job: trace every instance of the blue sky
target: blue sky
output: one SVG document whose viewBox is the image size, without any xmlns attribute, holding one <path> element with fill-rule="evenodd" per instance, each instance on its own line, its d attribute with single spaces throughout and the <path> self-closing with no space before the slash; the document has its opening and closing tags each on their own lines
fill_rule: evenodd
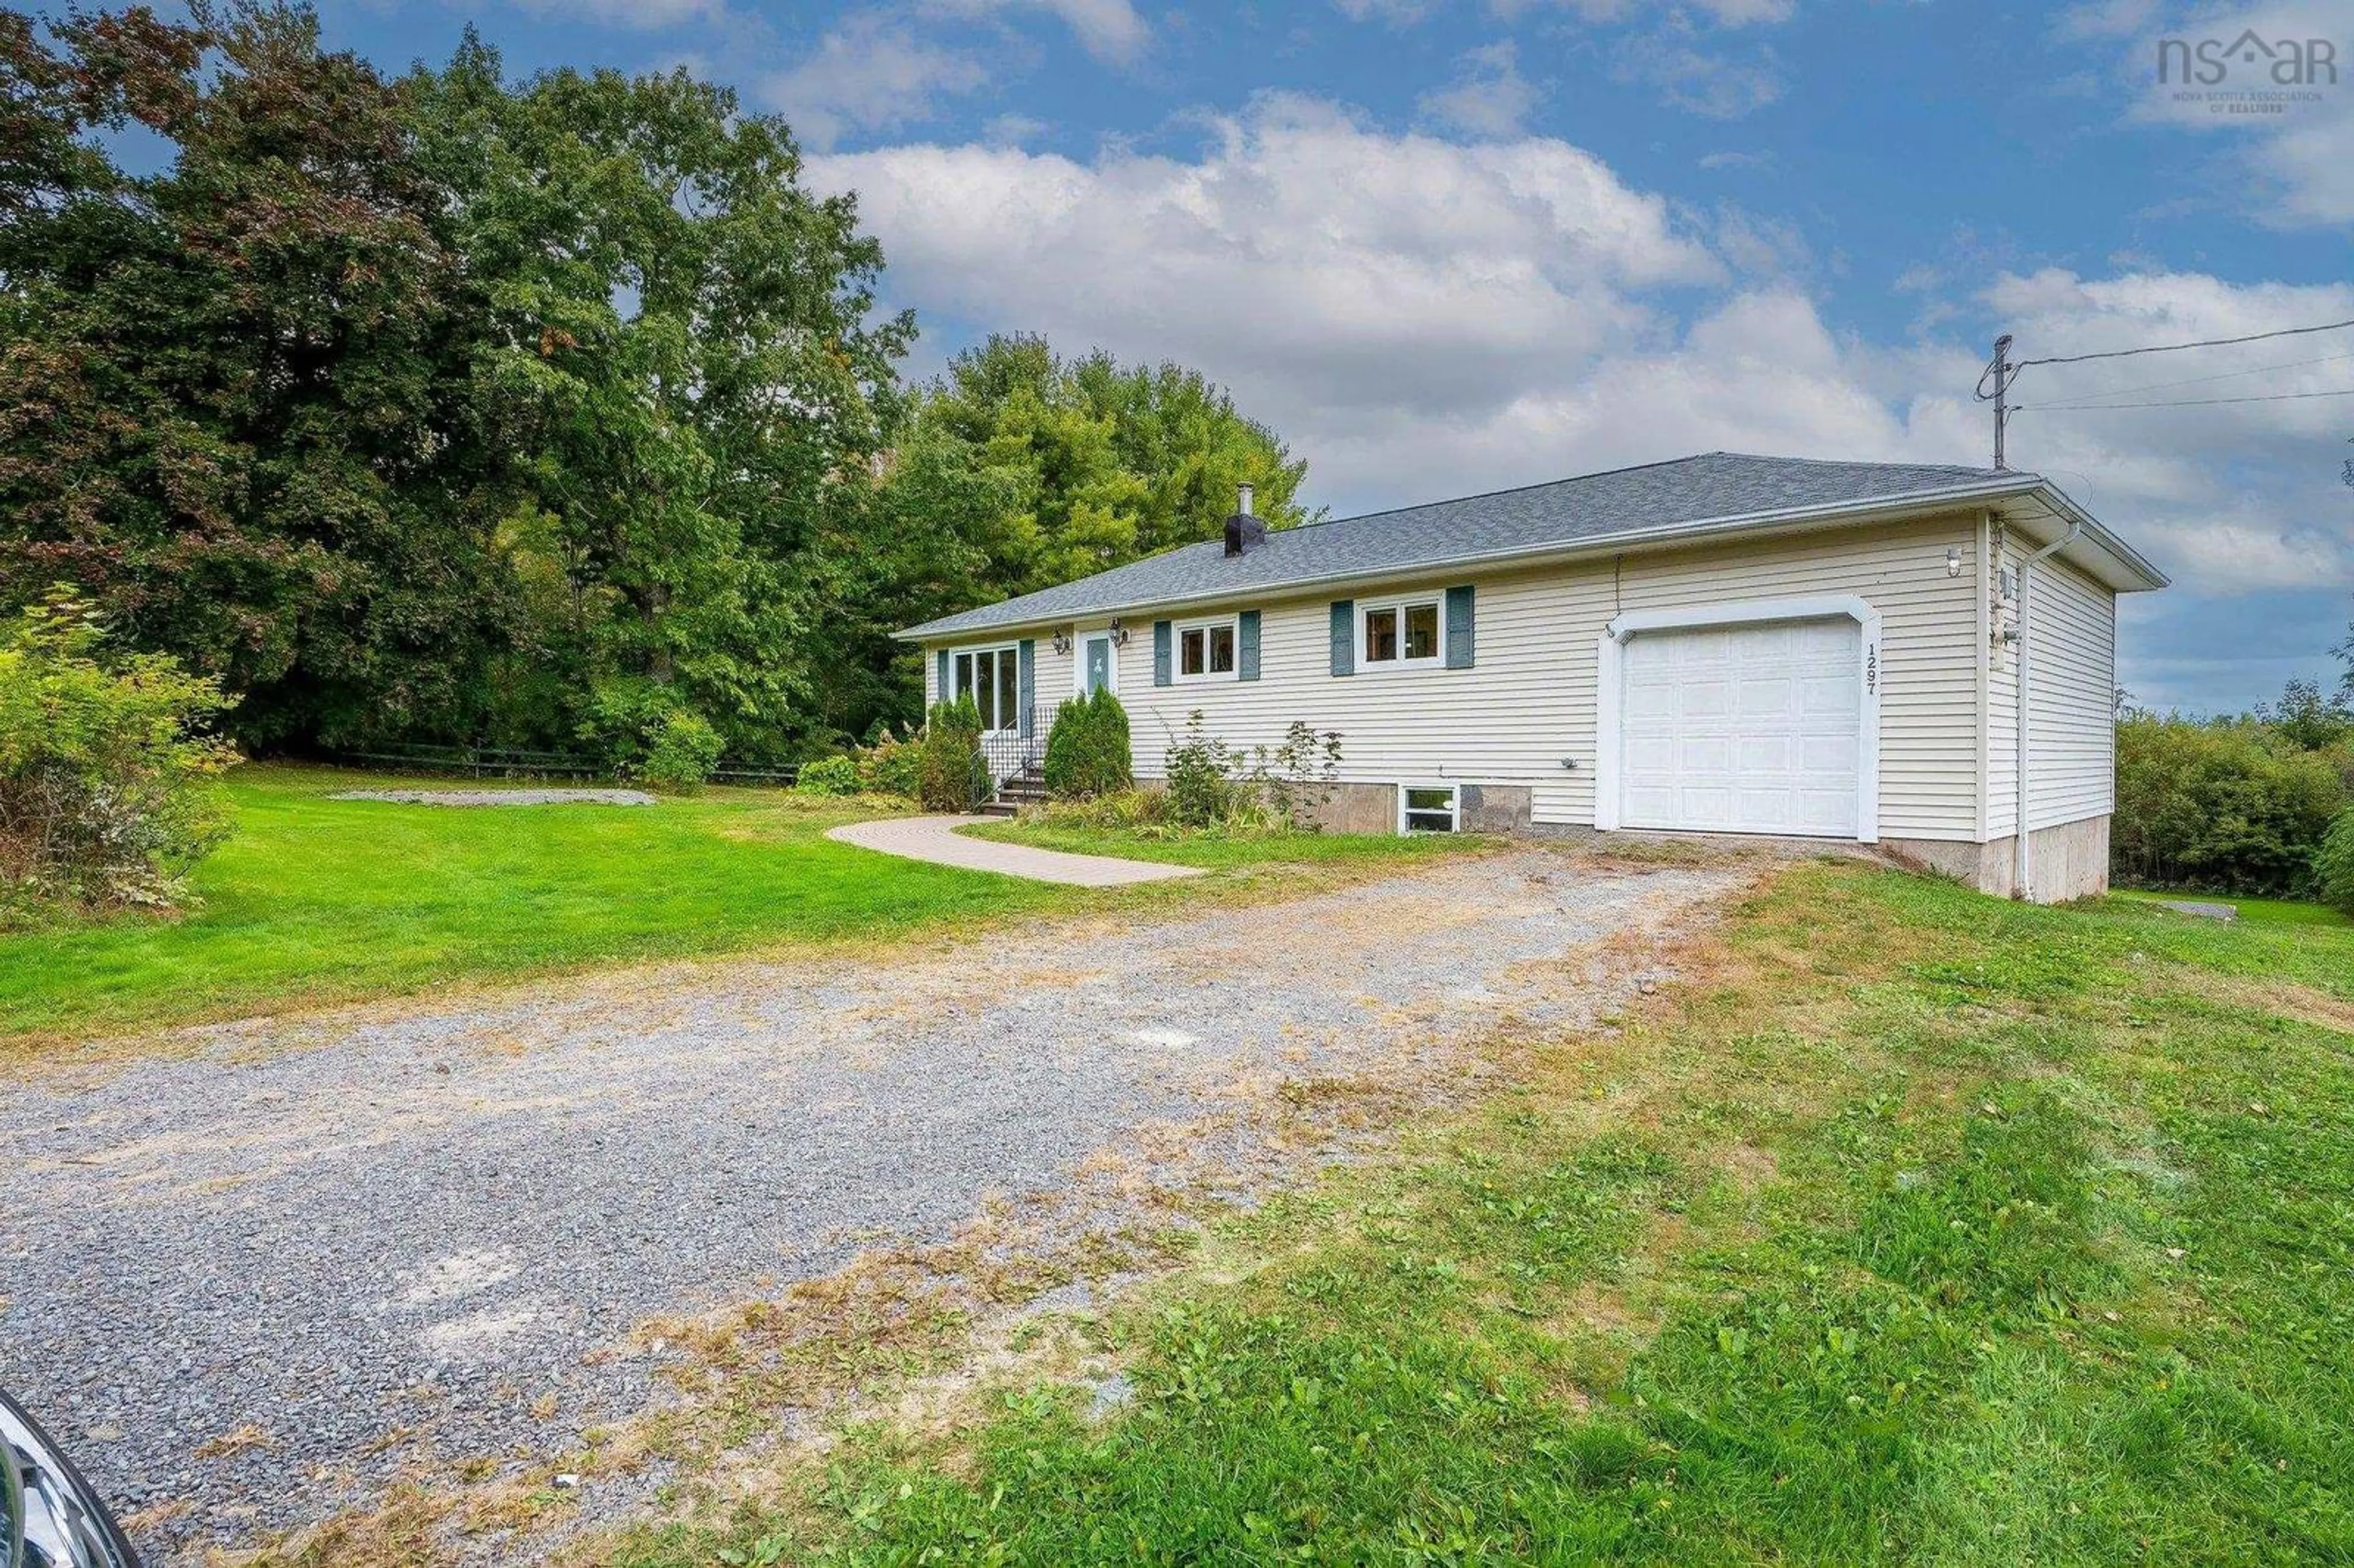
<svg viewBox="0 0 2354 1568">
<path fill-rule="evenodd" d="M 521 74 L 549 66 L 690 67 L 794 123 L 818 185 L 855 190 L 892 262 L 887 291 L 926 327 L 916 374 L 988 330 L 1044 331 L 1060 347 L 1186 361 L 1224 383 L 1310 461 L 1310 499 L 1340 514 L 1712 449 L 1984 463 L 1988 420 L 1969 392 L 1998 330 L 2031 358 L 2354 319 L 2354 0 L 2296 0 L 2251 10 L 2112 0 L 2070 8 L 1793 0 L 870 0 L 799 6 L 727 0 L 326 0 L 329 37 L 392 68 L 445 58 L 471 20 Z M 2140 701 L 2206 710 L 2241 707 L 2337 668 L 2327 652 L 2354 618 L 2354 492 L 2338 482 L 2354 432 L 2354 397 L 2099 411 L 2036 404 L 2354 391 L 2354 330 L 2218 350 L 2029 371 L 2017 386 L 2012 463 L 2049 473 L 2172 572 L 2177 588 L 2127 603 L 2122 679 Z M 2160 39 L 2232 39 L 2252 26 L 2264 40 L 2326 40 L 2338 63 L 2263 115 L 2156 79 Z M 2218 91 L 2258 86 L 2275 55 L 2231 67 Z"/>
</svg>

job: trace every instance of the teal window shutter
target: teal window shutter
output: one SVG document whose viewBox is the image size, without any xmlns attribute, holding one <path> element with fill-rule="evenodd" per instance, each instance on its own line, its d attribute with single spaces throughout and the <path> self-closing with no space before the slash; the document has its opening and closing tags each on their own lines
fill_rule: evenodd
<svg viewBox="0 0 2354 1568">
<path fill-rule="evenodd" d="M 1473 668 L 1475 646 L 1474 616 L 1474 587 L 1466 585 L 1447 588 L 1444 599 L 1447 631 L 1446 667 L 1453 669 Z"/>
<path fill-rule="evenodd" d="M 1153 683 L 1157 686 L 1170 686 L 1172 683 L 1172 623 L 1168 620 L 1156 620 L 1153 624 Z"/>
<path fill-rule="evenodd" d="M 1026 740 L 1033 733 L 1034 701 L 1034 639 L 1023 639 L 1018 642 L 1018 724 L 1020 736 Z"/>
<path fill-rule="evenodd" d="M 1257 681 L 1260 675 L 1260 647 L 1261 612 L 1255 609 L 1246 609 L 1240 612 L 1238 620 L 1237 673 L 1241 681 Z"/>
<path fill-rule="evenodd" d="M 950 652 L 943 647 L 937 654 L 937 692 L 935 700 L 940 702 L 949 700 L 951 694 L 949 689 L 950 678 Z"/>
<path fill-rule="evenodd" d="M 1354 626 L 1354 600 L 1343 599 L 1331 603 L 1331 673 L 1335 676 L 1353 675 Z"/>
</svg>

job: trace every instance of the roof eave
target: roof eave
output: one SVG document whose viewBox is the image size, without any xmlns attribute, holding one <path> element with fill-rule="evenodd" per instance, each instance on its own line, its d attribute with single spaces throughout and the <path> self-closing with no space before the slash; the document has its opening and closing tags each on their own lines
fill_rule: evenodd
<svg viewBox="0 0 2354 1568">
<path fill-rule="evenodd" d="M 1134 600 L 964 627 L 931 622 L 893 632 L 894 639 L 917 643 L 972 632 L 1002 633 L 1052 626 L 1088 616 L 1181 610 L 1247 597 L 1359 586 L 1458 568 L 1542 565 L 1617 554 L 1635 546 L 1672 545 L 1696 538 L 1742 535 L 1775 528 L 1906 518 L 1978 502 L 2043 492 L 2091 526 L 2086 531 L 2107 541 L 2115 538 L 2040 476 L 2024 473 L 1985 484 L 1882 497 L 1834 505 L 1789 508 L 1667 524 L 1567 544 L 1557 543 L 1455 556 L 1394 567 L 1327 574 L 1163 599 Z M 2118 541 L 2114 552 L 2164 587 L 2166 579 Z"/>
<path fill-rule="evenodd" d="M 2117 592 L 2153 591 L 2171 587 L 2171 578 L 2058 488 L 2045 480 L 2038 483 L 2031 494 L 2033 499 L 2045 504 L 2057 521 L 2075 524 L 2084 541 L 2110 558 L 2120 569 L 2118 575 L 2127 580 L 2108 583 Z"/>
</svg>

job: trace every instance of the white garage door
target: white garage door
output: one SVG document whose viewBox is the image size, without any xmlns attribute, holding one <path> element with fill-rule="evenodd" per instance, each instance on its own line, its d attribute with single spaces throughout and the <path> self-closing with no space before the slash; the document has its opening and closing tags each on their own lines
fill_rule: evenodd
<svg viewBox="0 0 2354 1568">
<path fill-rule="evenodd" d="M 1628 827 L 1853 837 L 1857 832 L 1861 721 L 1861 628 L 1852 619 L 1840 619 L 1638 633 L 1623 652 L 1622 822 Z"/>
</svg>

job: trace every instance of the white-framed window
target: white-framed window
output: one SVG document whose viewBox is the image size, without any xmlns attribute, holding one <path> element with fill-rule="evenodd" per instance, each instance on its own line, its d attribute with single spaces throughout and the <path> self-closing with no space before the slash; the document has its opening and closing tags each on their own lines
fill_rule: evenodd
<svg viewBox="0 0 2354 1568">
<path fill-rule="evenodd" d="M 1014 729 L 1020 725 L 1018 651 L 1014 644 L 954 650 L 950 660 L 951 685 L 943 699 L 970 695 L 979 710 L 983 730 Z"/>
<path fill-rule="evenodd" d="M 1406 783 L 1399 786 L 1400 832 L 1452 832 L 1459 830 L 1459 786 L 1449 783 L 1424 784 Z"/>
<path fill-rule="evenodd" d="M 1428 667 L 1443 663 L 1445 649 L 1445 621 L 1440 597 L 1433 596 L 1360 604 L 1357 609 L 1357 662 L 1360 669 Z"/>
<path fill-rule="evenodd" d="M 1180 622 L 1173 629 L 1172 677 L 1179 683 L 1237 680 L 1239 642 L 1236 616 L 1203 620 Z"/>
</svg>

